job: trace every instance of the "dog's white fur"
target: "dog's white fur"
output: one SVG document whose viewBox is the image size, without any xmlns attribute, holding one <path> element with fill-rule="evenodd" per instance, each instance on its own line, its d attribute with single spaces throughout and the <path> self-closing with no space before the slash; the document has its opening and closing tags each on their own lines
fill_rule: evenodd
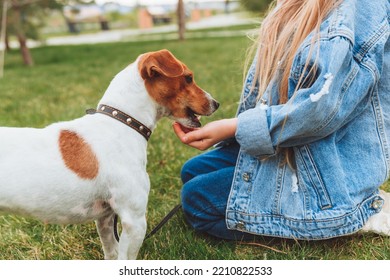
<svg viewBox="0 0 390 280">
<path fill-rule="evenodd" d="M 103 246 L 105 259 L 135 259 L 144 237 L 146 229 L 145 215 L 150 183 L 146 168 L 147 156 L 146 152 L 147 142 L 139 133 L 120 122 L 101 114 L 86 115 L 73 121 L 55 123 L 43 129 L 25 128 L 0 128 L 0 211 L 35 217 L 48 223 L 82 223 L 95 220 Z M 145 89 L 145 84 L 138 67 L 140 56 L 135 62 L 116 75 L 99 103 L 109 105 L 131 115 L 153 130 L 158 120 L 169 112 L 154 100 Z M 59 133 L 64 130 L 77 133 L 93 150 L 99 165 L 99 171 L 95 179 L 83 179 L 65 165 L 59 147 Z M 119 248 L 113 234 L 113 218 L 116 212 L 119 216 L 122 224 Z M 205 92 L 211 103 L 212 98 Z M 211 108 L 210 113 L 217 108 Z"/>
<path fill-rule="evenodd" d="M 384 200 L 384 202 L 382 208 L 380 212 L 370 217 L 365 224 L 362 229 L 362 231 L 368 232 L 372 232 L 383 235 L 390 236 L 390 193 L 380 190 L 380 195 Z"/>
</svg>

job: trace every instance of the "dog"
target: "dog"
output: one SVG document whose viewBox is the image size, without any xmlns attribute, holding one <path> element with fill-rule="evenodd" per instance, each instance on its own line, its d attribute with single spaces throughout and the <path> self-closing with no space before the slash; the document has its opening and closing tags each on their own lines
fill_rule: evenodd
<svg viewBox="0 0 390 280">
<path fill-rule="evenodd" d="M 189 128 L 194 128 L 202 126 L 198 118 L 202 115 L 208 116 L 218 109 L 219 103 L 195 83 L 193 72 L 167 50 L 143 53 L 132 63 L 114 77 L 100 101 L 96 110 L 80 118 L 71 121 L 55 123 L 41 129 L 0 127 L 0 212 L 4 212 L 32 217 L 47 223 L 66 224 L 83 223 L 95 221 L 102 244 L 105 259 L 135 259 L 142 244 L 146 231 L 146 212 L 150 182 L 146 171 L 147 155 L 147 140 L 155 127 L 158 120 L 167 117 Z M 115 239 L 113 230 L 115 214 L 121 219 L 122 232 L 119 243 Z"/>
</svg>

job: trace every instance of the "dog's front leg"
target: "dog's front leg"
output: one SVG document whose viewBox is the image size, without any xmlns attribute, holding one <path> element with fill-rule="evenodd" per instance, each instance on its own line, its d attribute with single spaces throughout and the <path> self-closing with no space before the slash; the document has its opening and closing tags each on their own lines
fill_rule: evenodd
<svg viewBox="0 0 390 280">
<path fill-rule="evenodd" d="M 141 246 L 145 236 L 146 232 L 146 218 L 144 214 L 138 217 L 132 216 L 123 215 L 120 217 L 122 226 L 122 232 L 120 237 L 119 248 L 119 252 L 118 259 L 136 259 L 139 250 Z"/>
<path fill-rule="evenodd" d="M 117 259 L 118 257 L 118 243 L 115 238 L 114 233 L 114 219 L 115 213 L 112 213 L 107 216 L 101 218 L 96 221 L 96 224 L 97 228 L 103 248 L 104 253 L 104 257 L 106 260 L 110 260 Z"/>
</svg>

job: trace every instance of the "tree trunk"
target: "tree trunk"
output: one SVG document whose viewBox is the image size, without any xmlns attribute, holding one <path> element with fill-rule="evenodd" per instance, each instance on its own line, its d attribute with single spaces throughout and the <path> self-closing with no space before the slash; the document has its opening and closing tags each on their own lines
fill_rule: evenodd
<svg viewBox="0 0 390 280">
<path fill-rule="evenodd" d="M 225 0 L 225 13 L 228 14 L 229 12 L 229 5 L 230 1 L 229 0 Z"/>
<path fill-rule="evenodd" d="M 5 36 L 5 40 L 4 44 L 5 42 L 5 47 L 6 51 L 10 51 L 11 49 L 9 39 L 8 32 L 6 32 Z"/>
<path fill-rule="evenodd" d="M 178 18 L 178 24 L 179 40 L 184 40 L 185 36 L 185 12 L 183 0 L 179 0 L 178 3 L 178 12 L 177 10 Z"/>
<path fill-rule="evenodd" d="M 34 64 L 33 61 L 30 51 L 27 45 L 27 39 L 23 30 L 21 21 L 22 21 L 21 13 L 20 9 L 16 7 L 16 9 L 14 6 L 14 12 L 15 22 L 20 26 L 16 26 L 16 35 L 19 42 L 21 54 L 23 59 L 23 63 L 28 66 L 32 66 Z"/>
<path fill-rule="evenodd" d="M 5 53 L 7 49 L 7 39 L 6 32 L 7 20 L 7 16 L 8 2 L 7 1 L 3 2 L 1 17 L 2 15 L 0 26 L 1 24 L 0 33 L 0 45 L 4 43 L 5 44 L 4 49 L 0 49 L 0 78 L 3 78 L 4 74 L 4 67 L 5 57 Z"/>
<path fill-rule="evenodd" d="M 27 45 L 27 40 L 24 34 L 18 33 L 17 36 L 19 42 L 21 54 L 22 54 L 23 62 L 24 64 L 28 66 L 32 66 L 34 64 L 33 61 L 30 51 Z"/>
</svg>

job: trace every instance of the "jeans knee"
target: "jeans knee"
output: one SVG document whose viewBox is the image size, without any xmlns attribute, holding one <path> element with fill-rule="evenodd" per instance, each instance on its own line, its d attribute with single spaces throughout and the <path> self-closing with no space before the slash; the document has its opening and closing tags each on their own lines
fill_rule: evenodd
<svg viewBox="0 0 390 280">
<path fill-rule="evenodd" d="M 198 173 L 197 169 L 199 169 L 199 163 L 196 157 L 194 158 L 193 158 L 184 163 L 181 170 L 181 179 L 184 184 L 186 183 L 193 178 L 199 174 L 196 173 Z"/>
<path fill-rule="evenodd" d="M 199 199 L 200 194 L 198 190 L 197 189 L 196 185 L 191 182 L 188 183 L 183 185 L 182 192 L 181 190 L 181 195 L 182 209 L 187 221 L 193 228 L 197 230 L 201 227 L 199 219 L 201 211 L 202 211 Z"/>
<path fill-rule="evenodd" d="M 224 219 L 225 208 L 221 206 L 219 202 L 215 201 L 214 196 L 216 196 L 212 193 L 207 192 L 208 186 L 203 186 L 198 178 L 194 178 L 194 179 L 184 185 L 181 192 L 182 208 L 184 214 L 188 223 L 196 230 L 202 232 L 207 232 L 216 222 Z"/>
<path fill-rule="evenodd" d="M 245 234 L 235 231 L 228 230 L 226 225 L 224 212 L 226 208 L 216 205 L 215 208 L 207 206 L 203 201 L 207 199 L 202 199 L 202 192 L 198 190 L 194 184 L 189 183 L 183 186 L 182 193 L 182 209 L 187 222 L 195 231 L 208 234 L 215 237 L 230 240 L 244 240 Z M 251 241 L 254 236 L 248 235 Z"/>
<path fill-rule="evenodd" d="M 193 184 L 187 183 L 189 184 L 184 184 L 181 191 L 181 196 L 182 208 L 185 214 L 192 212 L 194 207 L 194 201 L 193 197 L 195 194 L 195 189 L 193 188 Z"/>
<path fill-rule="evenodd" d="M 187 162 L 185 162 L 181 169 L 181 174 L 180 172 L 182 182 L 185 184 L 187 182 L 191 179 L 190 170 L 191 170 L 190 165 L 188 160 Z"/>
</svg>

